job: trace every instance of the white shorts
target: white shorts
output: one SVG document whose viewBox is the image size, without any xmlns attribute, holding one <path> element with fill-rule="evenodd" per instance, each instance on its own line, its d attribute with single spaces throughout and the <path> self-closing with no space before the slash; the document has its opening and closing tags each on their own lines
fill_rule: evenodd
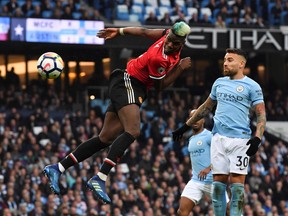
<svg viewBox="0 0 288 216">
<path fill-rule="evenodd" d="M 201 200 L 204 195 L 209 195 L 207 196 L 212 197 L 212 184 L 205 184 L 190 180 L 185 187 L 181 195 L 191 200 L 195 203 L 195 206 Z"/>
<path fill-rule="evenodd" d="M 235 138 L 226 137 L 218 134 L 214 134 L 212 138 L 211 143 L 211 154 L 212 174 L 226 174 L 235 173 L 240 174 L 247 175 L 248 168 L 249 162 L 250 157 L 246 154 L 247 149 L 250 147 L 246 145 L 249 139 Z"/>
</svg>

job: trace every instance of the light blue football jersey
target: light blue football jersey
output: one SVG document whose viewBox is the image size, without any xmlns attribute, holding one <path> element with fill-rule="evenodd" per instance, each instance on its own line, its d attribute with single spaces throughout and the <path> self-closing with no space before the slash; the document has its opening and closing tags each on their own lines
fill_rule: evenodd
<svg viewBox="0 0 288 216">
<path fill-rule="evenodd" d="M 212 183 L 213 178 L 212 177 L 212 172 L 210 171 L 205 180 L 200 180 L 198 177 L 200 171 L 206 168 L 211 165 L 210 155 L 210 151 L 212 135 L 211 131 L 204 129 L 201 133 L 194 135 L 193 135 L 189 138 L 188 151 L 189 151 L 192 168 L 192 180 L 202 183 Z"/>
<path fill-rule="evenodd" d="M 250 78 L 246 76 L 244 78 L 236 80 L 232 80 L 228 77 L 222 77 L 217 79 L 214 83 L 209 97 L 213 100 L 217 100 L 217 106 L 214 117 L 214 126 L 212 132 L 213 134 L 218 133 L 223 136 L 235 138 L 251 138 L 250 119 L 250 108 L 257 104 L 264 102 L 262 90 L 259 84 Z"/>
</svg>

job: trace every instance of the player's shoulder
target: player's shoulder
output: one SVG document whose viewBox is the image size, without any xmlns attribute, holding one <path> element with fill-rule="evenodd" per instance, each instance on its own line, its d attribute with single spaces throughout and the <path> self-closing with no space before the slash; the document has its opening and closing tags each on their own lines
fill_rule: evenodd
<svg viewBox="0 0 288 216">
<path fill-rule="evenodd" d="M 215 84 L 222 83 L 220 82 L 225 82 L 229 80 L 229 77 L 225 76 L 224 77 L 220 77 L 215 80 L 214 83 Z"/>
<path fill-rule="evenodd" d="M 211 135 L 212 137 L 212 131 L 209 130 L 205 128 L 204 129 L 202 132 L 203 135 L 208 136 L 206 135 Z"/>
</svg>

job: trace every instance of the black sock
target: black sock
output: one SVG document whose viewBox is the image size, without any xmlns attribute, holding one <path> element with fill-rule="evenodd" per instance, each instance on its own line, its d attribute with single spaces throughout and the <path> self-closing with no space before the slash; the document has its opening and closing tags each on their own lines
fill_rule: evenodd
<svg viewBox="0 0 288 216">
<path fill-rule="evenodd" d="M 109 144 L 102 143 L 98 136 L 97 137 L 93 137 L 86 141 L 85 141 L 78 146 L 73 152 L 69 154 L 61 161 L 60 162 L 65 169 L 67 169 L 72 166 L 78 163 L 79 163 L 93 155 L 95 153 L 109 146 Z"/>
<path fill-rule="evenodd" d="M 108 175 L 111 169 L 119 162 L 125 151 L 134 141 L 135 139 L 132 135 L 127 132 L 125 132 L 119 136 L 112 144 L 110 150 L 106 159 L 105 159 L 103 164 L 100 170 L 103 174 Z"/>
</svg>

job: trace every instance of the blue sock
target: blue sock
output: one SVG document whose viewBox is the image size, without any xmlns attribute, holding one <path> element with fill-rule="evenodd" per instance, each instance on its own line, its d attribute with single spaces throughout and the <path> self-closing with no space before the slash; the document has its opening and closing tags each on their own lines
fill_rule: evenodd
<svg viewBox="0 0 288 216">
<path fill-rule="evenodd" d="M 230 210 L 230 215 L 233 216 L 239 216 L 243 214 L 244 202 L 244 185 L 240 183 L 233 183 L 231 186 L 231 193 Z"/>
<path fill-rule="evenodd" d="M 212 200 L 214 211 L 214 215 L 217 216 L 225 216 L 226 214 L 226 194 L 225 196 L 226 188 L 226 184 L 222 183 L 223 182 L 219 182 L 215 181 L 217 182 L 213 182 L 212 187 L 213 188 L 212 195 Z"/>
</svg>

